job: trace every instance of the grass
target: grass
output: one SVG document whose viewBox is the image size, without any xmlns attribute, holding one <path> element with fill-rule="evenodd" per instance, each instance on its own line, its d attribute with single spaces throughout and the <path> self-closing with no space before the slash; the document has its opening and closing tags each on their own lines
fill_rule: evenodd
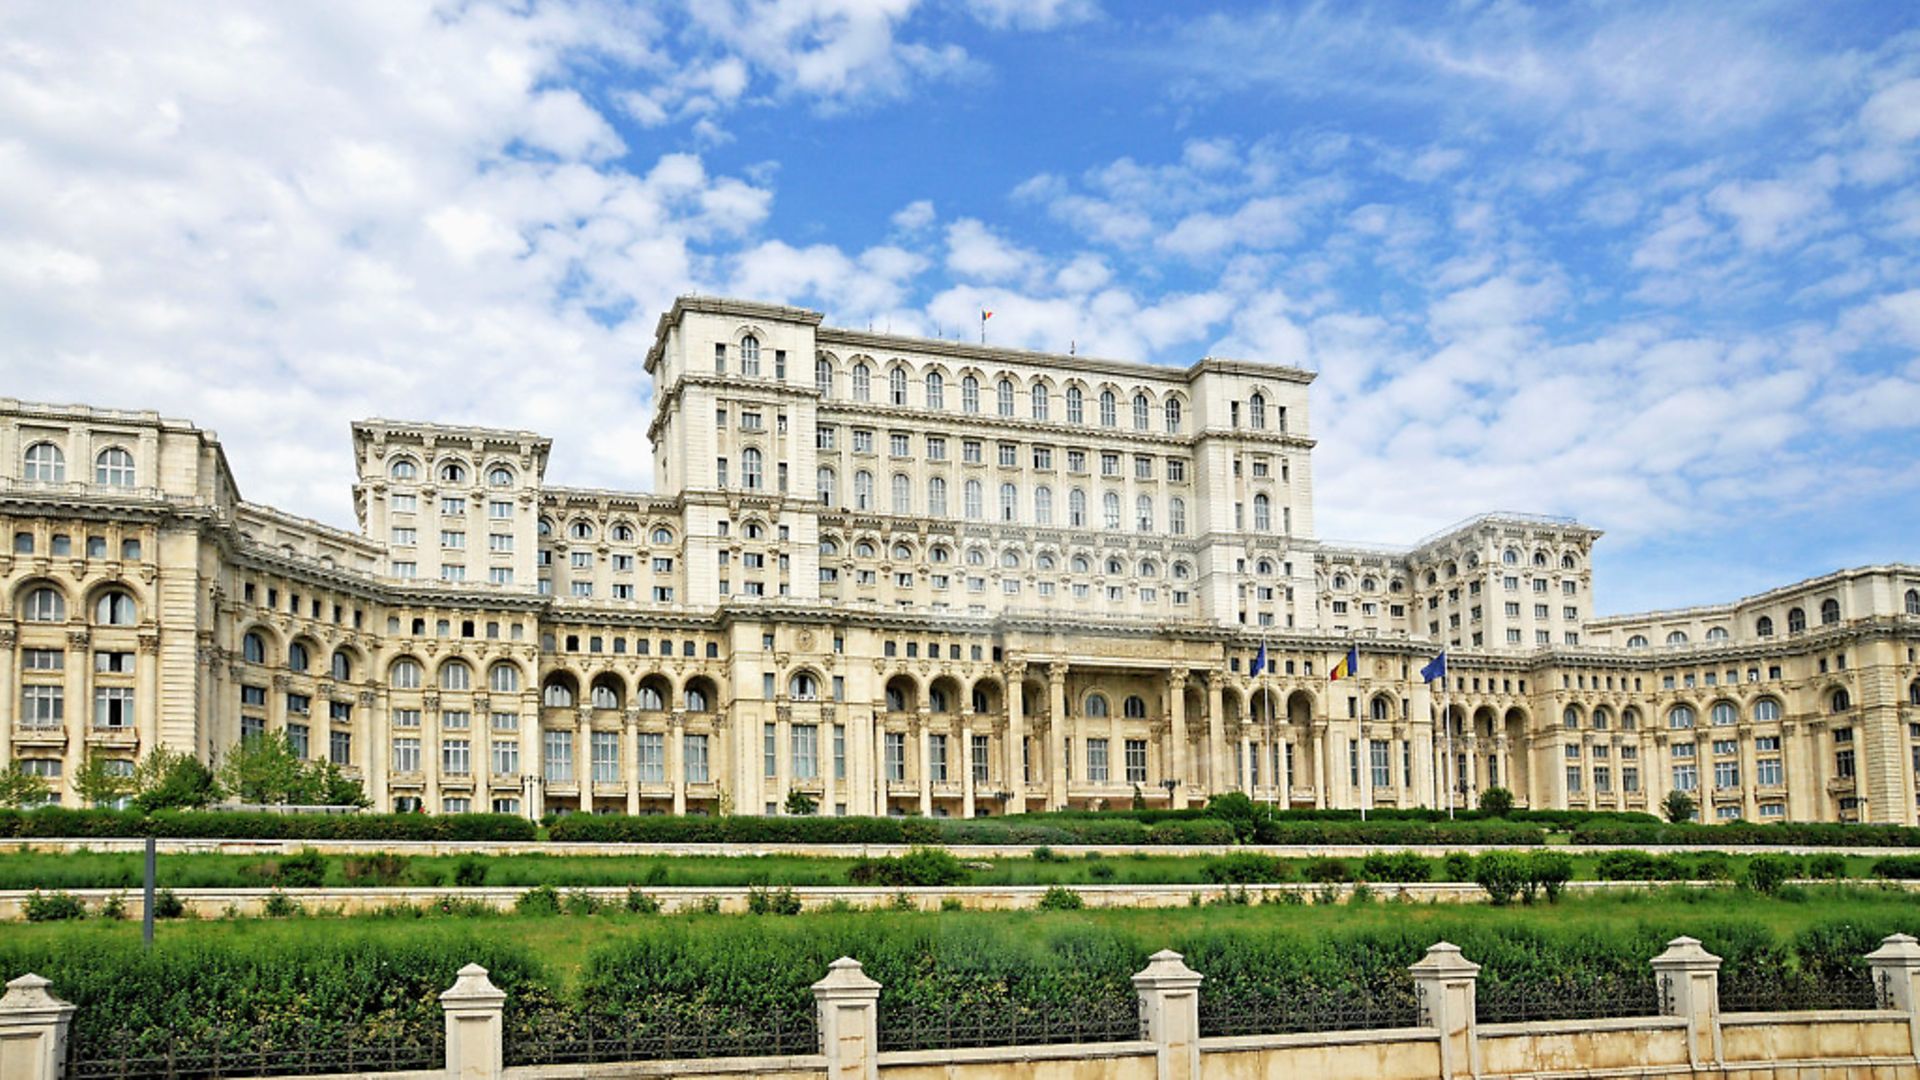
<svg viewBox="0 0 1920 1080">
<path fill-rule="evenodd" d="M 1332 906 L 1258 905 L 1152 909 L 1096 909 L 1056 912 L 812 912 L 796 916 L 686 915 L 662 916 L 609 911 L 593 915 L 339 916 L 311 915 L 280 919 L 225 919 L 162 921 L 156 929 L 159 941 L 198 948 L 313 940 L 395 942 L 429 936 L 451 941 L 499 940 L 527 947 L 564 983 L 576 981 L 591 952 L 620 942 L 684 933 L 700 938 L 702 928 L 755 919 L 782 933 L 811 934 L 827 928 L 881 931 L 898 922 L 931 926 L 936 933 L 1027 935 L 1076 927 L 1108 927 L 1127 930 L 1143 939 L 1169 941 L 1202 930 L 1308 939 L 1363 931 L 1394 932 L 1431 925 L 1435 939 L 1463 928 L 1541 928 L 1603 939 L 1645 930 L 1663 939 L 1732 920 L 1759 923 L 1781 937 L 1838 920 L 1899 924 L 1909 932 L 1920 930 L 1920 911 L 1906 894 L 1870 887 L 1814 887 L 1770 899 L 1744 890 L 1674 888 L 1564 898 L 1559 904 L 1509 908 L 1480 905 L 1404 903 L 1390 900 Z M 83 922 L 16 925 L 6 929 L 7 945 L 25 950 L 137 943 L 139 922 L 92 919 Z M 0 971 L 8 979 L 21 972 Z"/>
<path fill-rule="evenodd" d="M 488 856 L 415 856 L 404 859 L 404 872 L 393 886 L 453 885 L 455 867 L 465 859 L 477 859 L 487 867 L 486 885 L 524 888 L 546 883 L 556 886 L 655 886 L 745 887 L 755 885 L 844 886 L 855 859 L 795 856 L 562 856 L 528 854 Z M 985 869 L 971 870 L 967 885 L 1200 884 L 1208 857 L 1147 854 L 1099 857 L 1071 854 L 1063 861 L 1040 861 L 1027 857 L 991 860 Z M 143 854 L 98 852 L 50 853 L 0 850 L 0 889 L 138 888 L 142 884 Z M 168 888 L 227 888 L 272 886 L 279 856 L 203 854 L 161 854 L 157 861 L 158 882 Z M 327 856 L 324 885 L 351 886 L 343 869 L 350 856 Z M 1598 853 L 1571 853 L 1575 880 L 1592 880 Z M 1867 878 L 1874 857 L 1846 856 L 1848 877 Z M 1442 860 L 1433 859 L 1433 881 L 1449 880 Z M 1729 861 L 1737 876 L 1749 859 L 1730 855 Z M 1358 874 L 1360 860 L 1349 857 L 1348 864 Z M 380 882 L 362 880 L 360 886 L 375 887 Z"/>
</svg>

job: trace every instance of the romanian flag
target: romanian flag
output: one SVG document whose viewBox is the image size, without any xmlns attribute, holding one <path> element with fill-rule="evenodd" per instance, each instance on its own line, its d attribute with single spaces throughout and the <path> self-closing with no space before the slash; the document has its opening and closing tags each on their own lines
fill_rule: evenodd
<svg viewBox="0 0 1920 1080">
<path fill-rule="evenodd" d="M 1352 678 L 1357 675 L 1358 663 L 1357 647 L 1350 647 L 1349 650 L 1333 668 L 1330 674 L 1330 681 L 1337 681 L 1343 678 Z"/>
<path fill-rule="evenodd" d="M 985 310 L 983 309 L 981 317 L 983 323 L 992 317 L 994 313 L 990 310 Z"/>
</svg>

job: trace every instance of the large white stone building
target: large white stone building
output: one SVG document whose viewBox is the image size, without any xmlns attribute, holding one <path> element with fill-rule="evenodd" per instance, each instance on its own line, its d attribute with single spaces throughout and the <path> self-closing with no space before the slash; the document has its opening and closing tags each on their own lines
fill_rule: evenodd
<svg viewBox="0 0 1920 1080">
<path fill-rule="evenodd" d="M 833 813 L 972 815 L 1129 801 L 1186 806 L 1231 789 L 1297 806 L 1432 805 L 1498 784 L 1537 807 L 1652 808 L 1674 786 L 1694 792 L 1706 819 L 1915 821 L 1920 742 L 1920 566 L 1848 569 L 1716 607 L 1597 619 L 1591 605 L 1591 529 L 1569 520 L 1489 513 L 1405 548 L 1331 546 L 1314 539 L 1308 371 L 1211 357 L 1181 369 L 831 329 L 805 309 L 686 297 L 663 316 L 645 364 L 654 381 L 653 494 L 554 486 L 546 476 L 549 439 L 527 432 L 374 419 L 354 424 L 356 533 L 245 502 L 213 434 L 151 413 L 0 400 L 0 756 L 46 777 L 70 805 L 69 780 L 92 751 L 126 761 L 159 744 L 214 758 L 253 732 L 280 732 L 359 777 L 381 809 L 773 813 L 797 790 Z M 1451 659 L 1444 706 L 1418 672 L 1443 647 Z M 1330 682 L 1328 669 L 1352 646 L 1361 658 L 1357 677 Z M 1273 672 L 1249 675 L 1262 640 Z"/>
</svg>

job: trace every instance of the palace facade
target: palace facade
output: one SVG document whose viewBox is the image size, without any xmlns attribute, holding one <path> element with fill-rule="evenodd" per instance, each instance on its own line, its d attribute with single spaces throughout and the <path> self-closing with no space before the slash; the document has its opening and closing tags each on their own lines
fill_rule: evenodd
<svg viewBox="0 0 1920 1080">
<path fill-rule="evenodd" d="M 1916 821 L 1920 753 L 1920 566 L 1846 569 L 1723 605 L 1599 619 L 1591 606 L 1594 530 L 1566 519 L 1488 513 L 1403 548 L 1336 546 L 1314 538 L 1308 371 L 1209 357 L 1182 369 L 832 329 L 803 309 L 689 296 L 662 316 L 644 367 L 653 378 L 652 494 L 549 484 L 549 438 L 530 432 L 375 419 L 354 424 L 356 532 L 245 502 L 214 434 L 150 413 L 0 401 L 0 759 L 47 778 L 61 801 L 89 753 L 125 764 L 158 745 L 214 760 L 243 738 L 284 731 L 303 754 L 340 763 L 383 809 L 777 814 L 796 790 L 830 813 L 978 815 L 1129 802 L 1182 807 L 1233 789 L 1294 806 L 1464 805 L 1497 784 L 1531 807 L 1653 809 L 1673 787 L 1693 792 L 1706 819 Z M 1329 669 L 1351 646 L 1361 661 L 1353 678 L 1330 681 Z M 1443 648 L 1450 664 L 1444 686 L 1418 673 Z M 1271 670 L 1251 672 L 1263 642 Z"/>
</svg>

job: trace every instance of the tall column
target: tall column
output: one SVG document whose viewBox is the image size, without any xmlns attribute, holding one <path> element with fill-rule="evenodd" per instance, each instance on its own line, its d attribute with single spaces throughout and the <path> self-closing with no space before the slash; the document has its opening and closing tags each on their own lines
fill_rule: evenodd
<svg viewBox="0 0 1920 1080">
<path fill-rule="evenodd" d="M 764 798 L 781 805 L 787 794 L 795 789 L 795 780 L 792 761 L 792 728 L 790 707 L 773 705 L 775 732 L 775 775 L 772 779 L 773 790 L 766 792 Z M 762 709 L 768 708 L 768 704 L 762 704 Z M 784 813 L 784 805 L 779 807 Z"/>
<path fill-rule="evenodd" d="M 89 691 L 89 677 L 92 667 L 89 651 L 90 635 L 86 629 L 69 631 L 65 678 L 65 726 L 67 741 L 61 780 L 51 786 L 55 792 L 73 792 L 75 780 L 85 761 L 92 722 L 92 703 Z M 61 805 L 82 806 L 76 791 L 71 797 L 62 794 Z M 283 695 L 279 695 L 280 706 L 284 707 Z M 17 693 L 17 689 L 9 688 L 8 693 Z"/>
<path fill-rule="evenodd" d="M 665 766 L 668 779 L 672 786 L 672 812 L 677 816 L 684 816 L 687 811 L 687 784 L 685 758 L 685 711 L 676 707 L 670 712 L 665 751 Z"/>
<path fill-rule="evenodd" d="M 834 816 L 837 798 L 835 767 L 836 757 L 834 751 L 835 742 L 834 735 L 837 723 L 836 710 L 824 709 L 820 712 L 821 722 L 816 725 L 816 766 L 821 784 L 821 796 L 819 813 L 824 816 Z"/>
<path fill-rule="evenodd" d="M 1073 732 L 1066 711 L 1065 680 L 1068 670 L 1068 664 L 1056 662 L 1048 667 L 1050 717 L 1049 742 L 1050 788 L 1050 809 L 1064 809 L 1068 802 L 1067 766 L 1068 744 Z"/>
<path fill-rule="evenodd" d="M 577 710 L 576 739 L 574 749 L 575 773 L 578 786 L 580 811 L 591 814 L 594 808 L 593 795 L 594 785 L 591 754 L 592 734 L 592 710 L 590 705 L 580 705 Z"/>
<path fill-rule="evenodd" d="M 440 813 L 439 789 L 442 733 L 439 694 L 429 691 L 422 696 L 423 703 L 420 732 L 421 740 L 421 770 L 423 778 L 421 793 L 422 808 L 431 813 Z"/>
<path fill-rule="evenodd" d="M 142 630 L 138 633 L 136 680 L 136 716 L 137 756 L 143 756 L 150 753 L 159 746 L 161 695 L 158 658 L 161 640 L 159 630 Z"/>
<path fill-rule="evenodd" d="M 0 763 L 0 767 L 9 767 L 13 760 L 12 744 L 15 703 L 19 698 L 19 684 L 15 675 L 17 636 L 12 627 L 0 627 Z"/>
<path fill-rule="evenodd" d="M 1257 761 L 1255 747 L 1248 734 L 1248 729 L 1243 726 L 1240 734 L 1238 746 L 1238 772 L 1237 783 L 1239 788 L 1251 798 L 1255 796 L 1257 769 Z"/>
<path fill-rule="evenodd" d="M 1749 822 L 1757 819 L 1757 767 L 1751 720 L 1743 720 L 1738 730 L 1738 752 L 1742 798 L 1742 817 Z M 1908 806 L 1912 805 L 1909 799 Z"/>
<path fill-rule="evenodd" d="M 542 721 L 537 678 L 531 681 L 522 693 L 520 707 L 520 764 L 523 780 L 523 794 L 526 800 L 523 810 L 531 820 L 538 821 L 544 813 L 544 775 Z"/>
<path fill-rule="evenodd" d="M 387 689 L 383 683 L 374 688 L 360 691 L 357 696 L 354 736 L 358 743 L 366 791 L 375 808 L 383 813 L 392 809 L 387 783 L 387 757 L 390 752 L 390 742 L 387 730 Z"/>
<path fill-rule="evenodd" d="M 1169 673 L 1167 685 L 1170 723 L 1169 730 L 1172 752 L 1168 758 L 1172 779 L 1176 781 L 1171 791 L 1170 803 L 1173 809 L 1184 809 L 1187 805 L 1187 785 L 1192 779 L 1188 765 L 1187 722 L 1185 704 L 1185 690 L 1188 674 L 1186 668 L 1177 668 Z"/>
<path fill-rule="evenodd" d="M 626 814 L 638 815 L 640 807 L 640 784 L 638 754 L 638 711 L 630 706 L 623 714 L 622 767 L 626 790 Z"/>
<path fill-rule="evenodd" d="M 1007 666 L 1003 690 L 1007 723 L 1007 735 L 1004 750 L 1006 769 L 1004 789 L 1012 793 L 1003 811 L 1009 814 L 1022 814 L 1026 812 L 1026 723 L 1024 713 L 1024 676 L 1026 668 L 1025 663 L 1012 663 Z"/>
<path fill-rule="evenodd" d="M 976 792 L 972 764 L 972 748 L 974 715 L 969 707 L 961 712 L 961 721 L 959 758 L 962 772 L 962 818 L 971 818 L 975 816 L 976 802 Z"/>
<path fill-rule="evenodd" d="M 914 716 L 913 729 L 915 733 L 918 757 L 918 792 L 920 813 L 924 817 L 932 817 L 932 772 L 931 768 L 929 714 L 923 709 Z"/>
<path fill-rule="evenodd" d="M 876 816 L 886 816 L 891 808 L 889 797 L 889 775 L 885 753 L 886 735 L 883 719 L 885 714 L 876 706 L 871 708 L 869 715 L 871 730 L 868 741 L 874 764 L 872 787 L 874 791 Z"/>
<path fill-rule="evenodd" d="M 1232 787 L 1227 781 L 1230 774 L 1227 764 L 1227 747 L 1224 727 L 1223 674 L 1211 670 L 1206 673 L 1208 700 L 1208 732 L 1209 766 L 1207 779 L 1209 796 L 1223 793 Z"/>
</svg>

